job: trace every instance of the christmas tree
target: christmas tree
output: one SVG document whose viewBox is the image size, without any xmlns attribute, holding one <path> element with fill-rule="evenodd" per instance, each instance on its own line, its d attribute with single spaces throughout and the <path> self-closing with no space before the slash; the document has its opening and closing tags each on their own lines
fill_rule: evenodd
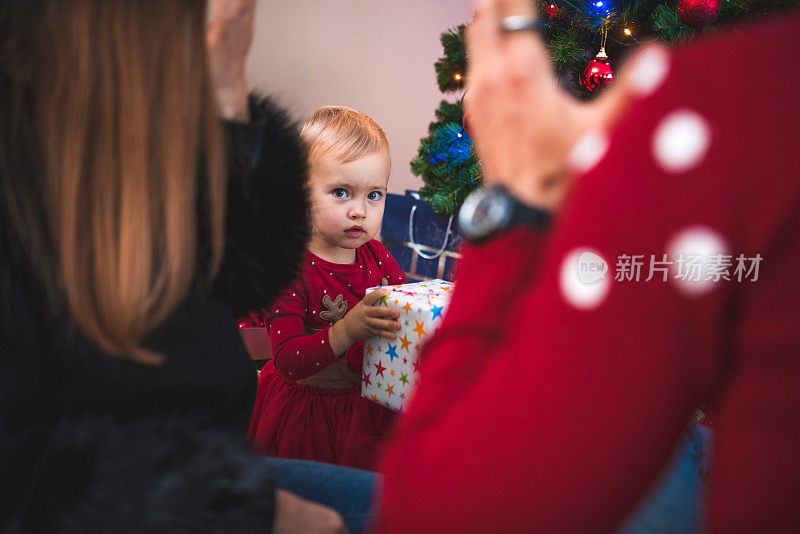
<svg viewBox="0 0 800 534">
<path fill-rule="evenodd" d="M 783 9 L 793 9 L 800 5 L 800 0 L 555 0 L 537 1 L 540 17 L 539 30 L 552 59 L 553 67 L 564 89 L 581 99 L 591 99 L 614 80 L 614 66 L 639 44 L 655 40 L 671 44 L 682 43 L 700 35 L 711 33 L 732 22 L 761 17 Z M 419 196 L 438 213 L 448 216 L 456 212 L 467 195 L 481 183 L 479 162 L 474 154 L 460 98 L 454 101 L 443 100 L 436 112 L 436 120 L 429 125 L 428 136 L 422 139 L 417 156 L 411 162 L 412 172 L 424 180 Z M 435 64 L 438 86 L 443 93 L 461 96 L 465 87 L 467 62 L 463 25 L 440 34 L 444 54 Z"/>
</svg>

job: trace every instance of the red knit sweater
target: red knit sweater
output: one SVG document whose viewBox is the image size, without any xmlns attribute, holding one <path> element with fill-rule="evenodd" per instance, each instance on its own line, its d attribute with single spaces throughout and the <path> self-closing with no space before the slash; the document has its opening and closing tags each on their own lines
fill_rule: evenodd
<svg viewBox="0 0 800 534">
<path fill-rule="evenodd" d="M 481 247 L 466 247 L 449 313 L 437 335 L 424 348 L 420 387 L 384 460 L 380 532 L 598 532 L 611 530 L 625 517 L 665 465 L 693 408 L 704 401 L 716 404 L 716 444 L 705 528 L 712 532 L 800 532 L 800 172 L 800 53 L 796 43 L 800 17 L 769 20 L 742 32 L 680 50 L 669 57 L 669 74 L 654 92 L 636 102 L 613 136 L 604 156 L 579 182 L 549 241 L 529 230 L 516 230 Z M 626 265 L 643 263 L 638 283 Z M 596 276 L 600 258 L 609 264 L 604 279 Z M 692 264 L 703 268 L 690 277 Z"/>
</svg>

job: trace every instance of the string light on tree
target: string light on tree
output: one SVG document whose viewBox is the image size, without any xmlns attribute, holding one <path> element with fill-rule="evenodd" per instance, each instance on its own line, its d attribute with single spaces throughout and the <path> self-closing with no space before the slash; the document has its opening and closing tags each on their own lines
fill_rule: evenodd
<svg viewBox="0 0 800 534">
<path fill-rule="evenodd" d="M 609 0 L 597 0 L 592 2 L 592 6 L 594 7 L 596 11 L 607 16 L 611 14 L 611 8 Z"/>
</svg>

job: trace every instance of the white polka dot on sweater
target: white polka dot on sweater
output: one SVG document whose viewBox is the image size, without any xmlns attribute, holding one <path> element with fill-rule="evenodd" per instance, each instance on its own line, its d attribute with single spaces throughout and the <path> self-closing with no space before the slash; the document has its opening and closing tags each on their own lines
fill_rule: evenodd
<svg viewBox="0 0 800 534">
<path fill-rule="evenodd" d="M 313 265 L 315 265 L 315 262 L 313 261 L 310 263 Z"/>
<path fill-rule="evenodd" d="M 671 280 L 679 291 L 689 296 L 700 296 L 712 290 L 718 283 L 708 277 L 714 256 L 729 254 L 727 242 L 717 231 L 706 226 L 699 225 L 686 228 L 678 232 L 669 241 L 667 247 L 668 258 L 671 262 Z"/>
<path fill-rule="evenodd" d="M 657 127 L 652 142 L 652 150 L 655 160 L 665 171 L 675 173 L 686 171 L 697 165 L 705 155 L 709 147 L 711 134 L 706 121 L 695 110 L 681 109 L 673 112 L 663 118 Z"/>
<path fill-rule="evenodd" d="M 653 47 L 642 52 L 636 59 L 628 79 L 628 84 L 633 93 L 640 97 L 644 97 L 654 92 L 662 83 L 668 73 L 670 64 L 670 58 L 668 53 L 663 47 Z"/>
<path fill-rule="evenodd" d="M 568 156 L 568 162 L 572 169 L 580 173 L 584 173 L 590 170 L 600 162 L 608 150 L 609 143 L 607 135 L 603 131 L 597 130 L 591 130 L 583 135 L 571 150 Z"/>
<path fill-rule="evenodd" d="M 562 295 L 566 302 L 576 308 L 586 310 L 594 308 L 603 302 L 609 291 L 611 282 L 608 272 L 608 262 L 598 252 L 585 248 L 576 248 L 566 255 L 561 265 L 559 281 Z"/>
</svg>

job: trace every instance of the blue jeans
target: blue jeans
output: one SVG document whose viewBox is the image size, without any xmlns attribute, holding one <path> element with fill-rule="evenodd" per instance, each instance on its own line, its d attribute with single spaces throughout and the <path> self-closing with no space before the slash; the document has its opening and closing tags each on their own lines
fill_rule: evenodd
<svg viewBox="0 0 800 534">
<path fill-rule="evenodd" d="M 689 534 L 698 532 L 705 486 L 701 476 L 708 466 L 711 434 L 707 428 L 692 424 L 688 427 L 680 447 L 671 463 L 617 534 Z M 267 458 L 275 468 L 277 487 L 291 491 L 304 498 L 327 506 L 339 512 L 352 533 L 359 533 L 375 519 L 376 510 L 372 505 L 375 484 L 380 477 L 372 472 L 311 461 Z"/>
<path fill-rule="evenodd" d="M 642 502 L 618 532 L 618 534 L 691 534 L 699 531 L 701 520 L 701 511 L 705 496 L 704 474 L 708 468 L 712 436 L 710 429 L 691 423 L 686 431 L 680 447 L 672 462 L 651 489 Z"/>
<path fill-rule="evenodd" d="M 374 519 L 372 508 L 373 491 L 377 475 L 372 472 L 313 461 L 266 458 L 274 467 L 276 482 L 276 487 L 290 491 L 305 499 L 327 506 L 339 512 L 350 531 L 355 534 L 363 531 L 366 525 Z"/>
</svg>

